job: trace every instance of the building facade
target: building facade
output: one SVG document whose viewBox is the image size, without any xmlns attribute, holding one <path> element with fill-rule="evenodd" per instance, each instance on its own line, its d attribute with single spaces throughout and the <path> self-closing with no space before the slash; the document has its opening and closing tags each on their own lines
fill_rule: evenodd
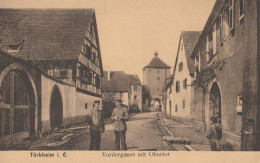
<svg viewBox="0 0 260 163">
<path fill-rule="evenodd" d="M 130 97 L 129 95 L 130 110 L 137 110 L 141 112 L 143 112 L 142 99 L 142 85 L 140 80 L 138 76 L 137 75 L 133 75 L 127 74 L 127 76 L 130 82 Z"/>
<path fill-rule="evenodd" d="M 167 116 L 178 120 L 191 122 L 192 117 L 191 116 L 191 110 L 193 109 L 194 99 L 193 97 L 194 93 L 194 89 L 192 85 L 193 80 L 194 76 L 194 63 L 190 56 L 201 32 L 195 31 L 182 31 L 180 38 L 179 45 L 175 61 L 175 64 L 173 74 L 169 79 L 172 80 L 169 84 L 167 94 L 169 96 L 166 101 L 167 105 L 166 110 Z"/>
<path fill-rule="evenodd" d="M 240 0 L 225 0 L 223 1 L 216 1 L 212 11 L 191 56 L 195 62 L 195 79 L 194 83 L 195 91 L 194 97 L 195 105 L 193 113 L 195 120 L 195 126 L 203 130 L 208 130 L 210 123 L 210 118 L 216 113 L 221 114 L 222 132 L 222 141 L 231 145 L 234 150 L 259 150 L 259 138 L 259 117 L 256 116 L 259 112 L 257 100 L 259 98 L 257 86 L 259 82 L 258 77 L 259 63 L 257 59 L 259 43 L 258 39 L 259 19 L 259 0 L 250 1 Z"/>
</svg>

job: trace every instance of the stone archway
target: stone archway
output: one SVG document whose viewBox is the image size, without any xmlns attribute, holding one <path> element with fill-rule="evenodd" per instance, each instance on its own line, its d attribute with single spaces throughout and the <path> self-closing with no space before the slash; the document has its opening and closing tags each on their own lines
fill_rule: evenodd
<svg viewBox="0 0 260 163">
<path fill-rule="evenodd" d="M 63 123 L 62 124 L 63 116 L 63 105 L 62 96 L 59 87 L 56 85 L 55 85 L 52 90 L 50 102 L 50 125 L 51 129 L 53 129 L 61 127 Z"/>
<path fill-rule="evenodd" d="M 10 65 L 3 70 L 0 75 L 0 125 L 0 131 L 1 140 L 4 140 L 6 142 L 0 142 L 5 144 L 9 142 L 12 143 L 15 141 L 22 139 L 26 137 L 34 135 L 37 133 L 38 109 L 38 101 L 36 88 L 31 76 L 27 69 L 18 63 L 15 63 Z"/>
<path fill-rule="evenodd" d="M 211 87 L 209 97 L 209 118 L 210 118 L 216 115 L 217 112 L 219 116 L 219 119 L 218 119 L 221 124 L 222 119 L 222 115 L 221 98 L 221 94 L 219 86 L 216 82 L 214 82 Z"/>
<path fill-rule="evenodd" d="M 152 98 L 151 105 L 151 111 L 160 111 L 161 107 L 161 103 L 160 99 L 156 98 L 154 98 L 153 100 Z"/>
</svg>

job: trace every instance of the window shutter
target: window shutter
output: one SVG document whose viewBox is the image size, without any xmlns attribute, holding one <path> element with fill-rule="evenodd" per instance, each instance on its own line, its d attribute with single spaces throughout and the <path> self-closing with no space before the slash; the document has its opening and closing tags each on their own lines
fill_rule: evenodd
<svg viewBox="0 0 260 163">
<path fill-rule="evenodd" d="M 209 34 L 206 38 L 206 50 L 207 54 L 206 57 L 208 63 L 209 60 Z"/>
<path fill-rule="evenodd" d="M 201 64 L 200 52 L 199 52 L 198 65 L 198 69 L 199 73 L 200 71 L 201 66 L 200 68 Z"/>
<path fill-rule="evenodd" d="M 217 44 L 216 46 L 217 40 L 216 42 L 217 36 L 216 27 L 216 23 L 214 23 L 213 28 L 213 55 L 217 53 L 217 47 L 216 49 Z"/>
<path fill-rule="evenodd" d="M 234 19 L 235 21 L 234 17 L 235 19 L 234 5 L 234 0 L 230 0 L 229 9 L 229 23 L 230 31 L 233 31 L 234 27 L 234 21 L 235 23 Z"/>
</svg>

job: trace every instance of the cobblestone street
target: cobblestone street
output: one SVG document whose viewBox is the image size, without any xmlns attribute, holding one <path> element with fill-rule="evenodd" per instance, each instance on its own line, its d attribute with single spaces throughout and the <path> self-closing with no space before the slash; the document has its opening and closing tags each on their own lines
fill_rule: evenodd
<svg viewBox="0 0 260 163">
<path fill-rule="evenodd" d="M 147 150 L 159 151 L 172 150 L 174 149 L 169 148 L 167 144 L 162 141 L 162 137 L 165 133 L 159 125 L 160 121 L 157 112 L 151 112 L 149 113 L 143 113 L 135 115 L 130 117 L 129 121 L 127 121 L 128 130 L 127 131 L 127 138 L 126 136 L 128 150 L 138 151 Z M 88 129 L 85 129 L 79 132 L 79 130 L 74 137 L 68 143 L 56 148 L 62 150 L 88 150 L 90 139 Z M 101 150 L 114 150 L 114 134 L 112 128 L 112 124 L 106 124 L 106 131 L 102 135 L 101 146 Z"/>
</svg>

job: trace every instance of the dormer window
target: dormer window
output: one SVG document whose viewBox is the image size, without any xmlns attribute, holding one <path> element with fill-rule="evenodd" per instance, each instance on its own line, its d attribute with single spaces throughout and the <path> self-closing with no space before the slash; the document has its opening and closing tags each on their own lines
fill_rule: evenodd
<svg viewBox="0 0 260 163">
<path fill-rule="evenodd" d="M 22 40 L 19 44 L 15 45 L 8 45 L 8 49 L 9 47 L 8 52 L 17 52 L 22 49 L 24 42 L 24 40 Z"/>
</svg>

